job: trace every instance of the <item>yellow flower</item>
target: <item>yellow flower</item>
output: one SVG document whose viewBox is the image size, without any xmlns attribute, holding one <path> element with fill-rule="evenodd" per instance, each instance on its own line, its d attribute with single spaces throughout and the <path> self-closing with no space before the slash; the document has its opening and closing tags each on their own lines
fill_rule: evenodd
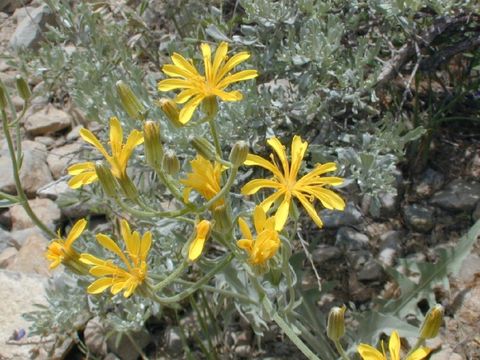
<svg viewBox="0 0 480 360">
<path fill-rule="evenodd" d="M 204 66 L 204 75 L 200 74 L 194 66 L 192 61 L 186 59 L 181 55 L 175 52 L 171 57 L 173 64 L 164 65 L 162 69 L 164 73 L 172 78 L 163 80 L 158 83 L 158 91 L 165 91 L 183 89 L 175 98 L 175 103 L 182 104 L 186 103 L 179 113 L 179 119 L 180 123 L 185 124 L 190 120 L 195 110 L 202 101 L 206 101 L 208 108 L 214 106 L 217 97 L 224 101 L 240 101 L 243 97 L 240 91 L 225 92 L 225 88 L 233 83 L 254 78 L 258 76 L 257 70 L 245 70 L 232 74 L 229 72 L 235 67 L 249 58 L 250 54 L 247 52 L 241 52 L 228 58 L 227 54 L 228 50 L 228 43 L 222 42 L 217 49 L 213 61 L 210 46 L 204 43 L 200 45 L 203 56 Z"/>
<path fill-rule="evenodd" d="M 339 185 L 343 183 L 343 179 L 336 177 L 321 177 L 322 174 L 336 170 L 336 164 L 332 162 L 323 164 L 317 164 L 313 170 L 298 180 L 297 177 L 303 158 L 308 146 L 308 142 L 303 142 L 300 136 L 294 136 L 291 147 L 291 164 L 288 163 L 285 148 L 275 136 L 266 142 L 272 147 L 281 163 L 281 168 L 271 153 L 271 162 L 257 155 L 249 154 L 244 164 L 249 166 L 254 165 L 260 166 L 273 173 L 273 179 L 255 179 L 244 185 L 241 190 L 242 194 L 247 195 L 255 194 L 259 190 L 263 188 L 272 188 L 276 191 L 265 199 L 260 205 L 266 213 L 276 200 L 284 197 L 276 212 L 275 217 L 276 230 L 280 231 L 286 223 L 292 198 L 297 198 L 317 225 L 322 228 L 323 224 L 313 205 L 314 199 L 318 199 L 325 208 L 343 210 L 345 206 L 343 199 L 329 189 L 324 188 L 325 185 Z"/>
<path fill-rule="evenodd" d="M 87 289 L 88 293 L 93 294 L 98 294 L 110 287 L 111 293 L 115 295 L 123 290 L 123 295 L 127 297 L 131 296 L 137 288 L 145 281 L 147 274 L 147 256 L 151 246 L 152 240 L 151 232 L 147 232 L 141 237 L 137 231 L 132 232 L 127 221 L 121 220 L 121 233 L 126 246 L 125 253 L 109 236 L 102 234 L 97 234 L 96 239 L 102 246 L 115 254 L 122 260 L 125 267 L 120 267 L 110 260 L 106 260 L 98 258 L 90 254 L 81 254 L 80 261 L 87 265 L 92 266 L 89 273 L 99 278 L 90 285 Z"/>
<path fill-rule="evenodd" d="M 382 341 L 382 353 L 375 348 L 369 345 L 365 344 L 360 344 L 357 349 L 363 360 L 388 360 Z M 393 331 L 390 337 L 389 346 L 390 360 L 400 360 L 400 351 L 401 345 L 399 336 L 397 331 Z M 407 357 L 405 360 L 421 360 L 427 357 L 431 350 L 425 347 L 420 347 Z"/>
<path fill-rule="evenodd" d="M 192 172 L 187 174 L 187 178 L 179 181 L 186 186 L 183 194 L 185 203 L 188 203 L 189 195 L 192 189 L 196 190 L 198 192 L 207 200 L 212 199 L 220 190 L 221 173 L 223 169 L 221 164 L 217 163 L 213 163 L 198 155 L 197 158 L 191 161 Z M 213 209 L 224 204 L 224 200 L 220 199 L 213 205 Z"/>
<path fill-rule="evenodd" d="M 197 224 L 196 229 L 196 235 L 189 247 L 189 251 L 188 256 L 189 260 L 192 261 L 196 260 L 201 254 L 203 250 L 205 242 L 209 236 L 211 224 L 208 220 L 202 220 Z"/>
<path fill-rule="evenodd" d="M 52 269 L 56 268 L 61 263 L 68 263 L 72 261 L 76 261 L 79 257 L 79 254 L 74 250 L 72 246 L 75 241 L 82 233 L 87 225 L 87 221 L 84 219 L 80 219 L 75 223 L 65 239 L 60 235 L 60 231 L 58 231 L 58 238 L 54 239 L 49 245 L 45 254 L 48 260 L 51 262 L 49 268 Z"/>
<path fill-rule="evenodd" d="M 271 258 L 275 255 L 280 245 L 280 241 L 278 233 L 275 229 L 275 218 L 271 217 L 267 218 L 265 213 L 261 206 L 257 206 L 254 211 L 254 224 L 257 235 L 258 236 L 254 239 L 246 222 L 243 218 L 239 218 L 239 227 L 244 239 L 237 241 L 237 246 L 247 251 L 249 255 L 249 260 L 252 265 L 263 265 Z"/>
<path fill-rule="evenodd" d="M 111 168 L 112 174 L 119 179 L 126 177 L 126 170 L 128 161 L 135 147 L 143 143 L 144 139 L 142 133 L 137 130 L 133 130 L 129 135 L 124 145 L 123 142 L 123 132 L 120 121 L 115 117 L 110 117 L 110 144 L 112 155 L 109 154 L 94 134 L 89 130 L 84 128 L 80 130 L 80 135 L 82 139 L 97 148 L 109 163 Z M 94 182 L 98 179 L 95 169 L 95 164 L 92 162 L 84 162 L 70 166 L 68 169 L 69 174 L 73 175 L 68 184 L 71 188 L 75 189 Z"/>
</svg>

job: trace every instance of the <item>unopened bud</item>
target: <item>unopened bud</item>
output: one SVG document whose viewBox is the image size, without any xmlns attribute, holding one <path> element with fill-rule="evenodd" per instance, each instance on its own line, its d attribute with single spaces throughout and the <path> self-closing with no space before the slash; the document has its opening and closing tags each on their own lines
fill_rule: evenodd
<svg viewBox="0 0 480 360">
<path fill-rule="evenodd" d="M 327 336 L 333 341 L 338 341 L 345 333 L 345 327 L 344 314 L 346 310 L 345 304 L 341 307 L 333 307 L 330 311 L 328 318 L 327 329 Z"/>
<path fill-rule="evenodd" d="M 176 175 L 180 169 L 180 163 L 175 153 L 171 150 L 167 150 L 163 158 L 162 169 L 168 174 L 172 176 Z"/>
<path fill-rule="evenodd" d="M 6 90 L 2 87 L 4 86 L 0 85 L 0 111 L 2 111 L 6 109 L 8 104 L 6 96 Z"/>
<path fill-rule="evenodd" d="M 145 150 L 146 162 L 153 168 L 157 168 L 161 167 L 164 152 L 160 134 L 160 128 L 159 124 L 153 121 L 149 120 L 144 123 L 144 127 L 143 131 L 144 137 L 144 146 Z"/>
<path fill-rule="evenodd" d="M 443 306 L 437 304 L 429 310 L 425 318 L 421 327 L 419 337 L 423 339 L 429 339 L 433 338 L 437 336 L 441 325 L 442 325 L 443 319 L 444 310 Z"/>
<path fill-rule="evenodd" d="M 15 79 L 16 79 L 16 84 L 17 90 L 21 98 L 25 101 L 29 100 L 31 96 L 31 91 L 29 86 L 25 80 L 24 78 L 19 75 L 17 75 Z"/>
<path fill-rule="evenodd" d="M 137 200 L 138 196 L 138 192 L 135 186 L 131 180 L 128 176 L 129 175 L 125 175 L 118 179 L 119 184 L 125 196 L 129 199 L 134 201 Z"/>
<path fill-rule="evenodd" d="M 216 152 L 215 148 L 209 141 L 202 137 L 193 137 L 189 139 L 190 144 L 194 147 L 198 154 L 205 158 L 206 159 L 211 161 L 215 160 L 216 156 Z"/>
<path fill-rule="evenodd" d="M 110 169 L 106 166 L 104 162 L 98 160 L 95 164 L 95 171 L 104 192 L 108 196 L 113 198 L 117 196 L 117 183 Z"/>
<path fill-rule="evenodd" d="M 245 161 L 247 157 L 249 152 L 249 148 L 246 142 L 244 141 L 237 141 L 239 142 L 235 143 L 231 150 L 229 159 L 233 166 L 237 168 L 242 165 Z"/>
<path fill-rule="evenodd" d="M 174 127 L 179 128 L 185 125 L 179 121 L 179 111 L 176 103 L 172 100 L 167 98 L 163 98 L 158 101 L 157 105 L 159 106 L 170 121 Z"/>
<path fill-rule="evenodd" d="M 128 85 L 123 82 L 124 81 L 119 80 L 116 84 L 116 89 L 121 101 L 121 103 L 124 109 L 131 118 L 136 119 L 142 120 L 144 116 L 145 109 L 144 107 Z"/>
<path fill-rule="evenodd" d="M 220 200 L 216 206 L 214 204 L 212 214 L 213 218 L 215 221 L 215 228 L 218 232 L 223 233 L 225 233 L 230 230 L 231 226 L 231 220 L 229 217 L 228 213 L 224 204 L 223 200 Z"/>
</svg>

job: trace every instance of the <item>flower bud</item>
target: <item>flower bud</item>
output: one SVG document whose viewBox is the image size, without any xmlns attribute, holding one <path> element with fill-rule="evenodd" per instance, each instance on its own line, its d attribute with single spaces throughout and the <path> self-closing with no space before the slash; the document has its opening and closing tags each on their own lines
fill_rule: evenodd
<svg viewBox="0 0 480 360">
<path fill-rule="evenodd" d="M 31 96 L 31 91 L 28 84 L 27 83 L 24 78 L 19 75 L 17 75 L 15 79 L 16 79 L 16 84 L 17 90 L 21 98 L 25 101 L 29 100 Z"/>
<path fill-rule="evenodd" d="M 202 137 L 193 137 L 189 139 L 190 144 L 196 149 L 197 153 L 206 159 L 211 161 L 215 160 L 216 156 L 216 152 L 215 148 L 209 141 Z"/>
<path fill-rule="evenodd" d="M 237 168 L 242 165 L 245 161 L 249 152 L 249 148 L 247 143 L 244 141 L 239 141 L 234 144 L 234 145 L 231 150 L 230 154 L 229 159 L 233 166 Z"/>
<path fill-rule="evenodd" d="M 116 84 L 116 89 L 121 101 L 122 106 L 127 113 L 131 118 L 136 119 L 142 120 L 144 116 L 145 108 L 141 103 L 128 85 L 123 82 L 124 81 L 119 80 Z"/>
<path fill-rule="evenodd" d="M 423 339 L 429 339 L 433 338 L 437 336 L 441 325 L 442 325 L 443 319 L 444 309 L 441 305 L 437 304 L 429 310 L 425 318 L 421 327 L 419 337 Z"/>
<path fill-rule="evenodd" d="M 8 104 L 6 96 L 6 90 L 2 87 L 4 86 L 0 85 L 0 111 L 2 111 L 6 109 Z"/>
<path fill-rule="evenodd" d="M 227 211 L 226 212 L 226 207 L 224 203 L 222 202 L 221 202 L 215 206 L 213 206 L 212 213 L 213 218 L 215 221 L 215 228 L 218 232 L 222 233 L 226 233 L 231 227 L 231 220 Z"/>
<path fill-rule="evenodd" d="M 95 171 L 104 192 L 108 196 L 113 198 L 117 196 L 117 183 L 110 169 L 106 166 L 104 162 L 98 160 L 95 164 Z"/>
<path fill-rule="evenodd" d="M 158 100 L 157 106 L 158 105 L 170 121 L 174 127 L 179 128 L 183 126 L 185 124 L 182 124 L 179 120 L 179 111 L 177 105 L 173 100 L 165 98 Z"/>
<path fill-rule="evenodd" d="M 180 169 L 180 163 L 175 153 L 171 150 L 167 150 L 163 158 L 162 169 L 168 174 L 172 176 L 176 175 Z"/>
<path fill-rule="evenodd" d="M 134 201 L 137 200 L 138 196 L 138 192 L 135 186 L 131 180 L 128 176 L 129 175 L 125 175 L 118 179 L 119 184 L 125 196 L 129 199 Z"/>
<path fill-rule="evenodd" d="M 153 121 L 149 120 L 144 123 L 143 135 L 144 133 L 144 146 L 145 150 L 146 162 L 153 168 L 157 168 L 161 167 L 164 152 L 160 134 L 160 128 L 159 124 Z"/>
<path fill-rule="evenodd" d="M 333 307 L 330 311 L 328 318 L 327 327 L 327 336 L 333 341 L 338 341 L 344 335 L 345 331 L 345 327 L 344 314 L 346 310 L 345 304 L 341 307 Z"/>
</svg>

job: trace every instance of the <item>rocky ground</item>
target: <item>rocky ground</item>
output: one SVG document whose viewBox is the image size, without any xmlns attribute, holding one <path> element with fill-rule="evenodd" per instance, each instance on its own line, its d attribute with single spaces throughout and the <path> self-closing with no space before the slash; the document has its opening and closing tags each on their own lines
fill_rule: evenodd
<svg viewBox="0 0 480 360">
<path fill-rule="evenodd" d="M 318 240 L 318 233 L 305 228 L 306 236 L 317 237 L 318 245 L 313 252 L 313 259 L 323 278 L 338 280 L 345 285 L 344 291 L 337 295 L 347 301 L 366 303 L 390 285 L 383 267 L 395 265 L 399 257 L 415 257 L 420 261 L 429 260 L 435 248 L 453 245 L 480 216 L 480 127 L 455 129 L 447 128 L 435 138 L 431 160 L 423 172 L 414 176 L 408 174 L 408 166 L 399 173 L 396 192 L 382 194 L 380 213 L 373 216 L 368 201 L 352 197 L 344 213 L 325 211 L 321 213 L 326 229 Z M 28 111 L 22 123 L 23 166 L 20 177 L 33 209 L 41 219 L 53 229 L 83 215 L 80 207 L 61 208 L 54 202 L 60 194 L 67 190 L 66 166 L 79 160 L 84 145 L 79 139 L 79 130 L 83 121 L 70 107 L 51 103 L 41 93 L 42 79 L 29 79 L 35 95 L 32 108 Z M 51 275 L 43 254 L 49 240 L 36 228 L 20 206 L 0 210 L 0 359 L 25 359 L 32 355 L 44 356 L 35 349 L 49 344 L 49 339 L 28 338 L 28 325 L 21 317 L 21 313 L 33 309 L 33 304 L 46 304 L 44 295 L 46 281 Z M 466 258 L 458 275 L 451 279 L 451 289 L 437 297 L 446 307 L 446 321 L 440 337 L 431 344 L 439 349 L 430 359 L 437 360 L 480 359 L 480 263 L 478 243 L 471 254 Z M 8 62 L 18 47 L 38 48 L 44 27 L 54 20 L 42 1 L 33 1 L 23 8 L 22 1 L 9 0 L 0 3 L 0 79 L 13 90 L 17 72 Z M 6 142 L 0 133 L 0 191 L 15 194 L 12 170 Z M 244 331 L 233 336 L 232 347 L 237 357 L 251 357 L 254 352 L 250 332 Z M 178 334 L 174 331 L 168 334 L 166 344 L 171 350 L 180 347 Z M 22 100 L 15 95 L 13 101 L 17 110 L 21 110 Z M 67 346 L 57 352 L 59 358 L 65 357 Z M 260 359 L 270 354 L 256 352 Z M 89 124 L 93 131 L 96 124 Z"/>
</svg>

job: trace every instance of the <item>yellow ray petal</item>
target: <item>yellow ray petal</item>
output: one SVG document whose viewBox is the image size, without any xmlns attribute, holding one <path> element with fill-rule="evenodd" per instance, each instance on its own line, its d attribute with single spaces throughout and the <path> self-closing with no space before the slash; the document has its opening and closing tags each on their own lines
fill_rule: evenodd
<svg viewBox="0 0 480 360">
<path fill-rule="evenodd" d="M 289 194 L 285 194 L 285 196 L 282 202 L 277 210 L 275 214 L 275 230 L 277 231 L 281 231 L 285 225 L 286 222 L 288 218 L 290 205 L 290 201 L 291 199 Z"/>
<path fill-rule="evenodd" d="M 92 162 L 82 162 L 73 165 L 68 168 L 68 173 L 71 175 L 77 175 L 82 173 L 88 170 L 93 171 L 95 171 L 95 164 Z"/>
<path fill-rule="evenodd" d="M 105 158 L 109 158 L 109 155 L 103 146 L 99 141 L 95 135 L 89 130 L 83 127 L 80 131 L 80 135 L 84 141 L 91 144 L 92 145 L 100 151 Z"/>
<path fill-rule="evenodd" d="M 298 193 L 294 193 L 294 196 L 296 196 L 309 215 L 312 219 L 320 228 L 323 227 L 323 223 L 321 219 L 318 215 L 314 207 L 302 194 Z"/>
<path fill-rule="evenodd" d="M 96 237 L 97 241 L 105 248 L 116 254 L 125 264 L 131 270 L 131 266 L 129 262 L 119 247 L 111 238 L 106 235 L 102 234 L 97 234 Z"/>
<path fill-rule="evenodd" d="M 235 91 L 227 92 L 219 90 L 214 89 L 213 93 L 224 101 L 231 101 L 229 102 L 241 101 L 243 98 L 243 94 L 239 91 Z"/>
<path fill-rule="evenodd" d="M 237 246 L 242 249 L 245 250 L 250 253 L 252 251 L 253 245 L 253 241 L 250 239 L 242 239 L 237 241 Z"/>
<path fill-rule="evenodd" d="M 206 43 L 202 43 L 200 47 L 201 47 L 201 51 L 203 56 L 204 63 L 205 77 L 207 81 L 208 82 L 212 83 L 213 78 L 212 77 L 212 73 L 211 54 L 211 50 L 210 46 Z"/>
<path fill-rule="evenodd" d="M 70 247 L 75 240 L 81 235 L 85 228 L 88 222 L 84 219 L 80 219 L 74 224 L 72 228 L 68 234 L 65 244 L 66 247 Z"/>
<path fill-rule="evenodd" d="M 123 138 L 123 132 L 121 124 L 117 117 L 111 117 L 110 120 L 110 146 L 112 150 L 112 156 L 115 157 L 119 156 L 120 153 L 122 148 Z"/>
<path fill-rule="evenodd" d="M 218 46 L 216 50 L 212 67 L 212 71 L 213 75 L 215 78 L 212 79 L 214 84 L 215 83 L 221 79 L 216 76 L 219 74 L 222 63 L 225 59 L 228 51 L 228 44 L 225 42 L 221 42 L 219 46 Z"/>
<path fill-rule="evenodd" d="M 422 360 L 426 358 L 429 354 L 431 351 L 431 349 L 425 347 L 421 347 L 416 350 L 410 355 L 409 354 L 408 358 L 404 360 Z"/>
<path fill-rule="evenodd" d="M 228 76 L 227 76 L 217 84 L 217 88 L 219 88 L 223 90 L 225 88 L 232 83 L 247 80 L 252 79 L 258 76 L 258 72 L 255 70 L 244 70 Z"/>
<path fill-rule="evenodd" d="M 383 355 L 383 354 L 373 347 L 367 344 L 360 344 L 357 348 L 357 350 L 360 354 L 363 360 L 386 360 L 386 359 Z"/>
<path fill-rule="evenodd" d="M 328 209 L 335 210 L 344 210 L 345 206 L 345 202 L 341 197 L 331 190 L 320 187 L 303 187 L 298 190 L 300 191 L 314 195 L 318 200 L 320 200 L 323 206 Z"/>
<path fill-rule="evenodd" d="M 243 237 L 252 241 L 253 237 L 250 230 L 248 225 L 244 219 L 240 217 L 239 217 L 238 221 L 241 233 L 242 233 Z"/>
<path fill-rule="evenodd" d="M 251 56 L 248 52 L 241 52 L 232 56 L 220 70 L 217 75 L 218 80 L 222 79 L 225 75 L 235 67 L 246 60 Z"/>
<path fill-rule="evenodd" d="M 87 292 L 91 294 L 98 294 L 102 292 L 112 285 L 114 279 L 107 277 L 103 278 L 101 278 L 95 281 L 87 288 Z"/>
<path fill-rule="evenodd" d="M 296 179 L 306 151 L 308 147 L 308 143 L 306 141 L 302 141 L 301 137 L 296 135 L 292 140 L 291 151 L 291 160 L 290 175 L 290 179 L 292 182 Z"/>
<path fill-rule="evenodd" d="M 254 212 L 253 219 L 254 217 L 254 223 L 255 229 L 257 233 L 258 234 L 264 230 L 266 219 L 266 214 L 262 207 L 260 206 L 256 206 Z"/>
<path fill-rule="evenodd" d="M 263 188 L 271 188 L 278 189 L 282 187 L 282 185 L 277 182 L 272 180 L 262 179 L 255 179 L 250 181 L 241 188 L 241 193 L 244 195 L 250 195 L 254 194 Z"/>
<path fill-rule="evenodd" d="M 186 102 L 193 96 L 199 94 L 199 93 L 198 89 L 194 88 L 192 89 L 187 89 L 180 92 L 175 98 L 175 102 L 178 104 L 182 104 Z"/>
<path fill-rule="evenodd" d="M 168 91 L 177 89 L 188 88 L 186 89 L 194 88 L 195 86 L 191 81 L 183 79 L 167 79 L 160 81 L 157 85 L 158 91 Z"/>
<path fill-rule="evenodd" d="M 180 77 L 186 79 L 191 79 L 193 74 L 189 71 L 183 68 L 176 65 L 168 64 L 167 64 L 162 67 L 162 71 L 167 75 L 173 77 Z"/>
<path fill-rule="evenodd" d="M 266 214 L 270 208 L 275 201 L 280 197 L 285 194 L 285 190 L 281 190 L 274 193 L 262 201 L 259 205 L 259 207 L 260 205 Z"/>
<path fill-rule="evenodd" d="M 83 173 L 75 176 L 71 178 L 68 182 L 68 186 L 73 189 L 77 189 L 81 187 L 82 186 L 87 185 L 94 182 L 98 179 L 96 172 L 85 172 Z"/>
<path fill-rule="evenodd" d="M 246 161 L 245 160 L 244 165 L 248 166 L 252 166 L 254 165 L 262 167 L 268 170 L 274 174 L 278 179 L 283 179 L 284 177 L 280 170 L 272 163 L 269 161 L 257 155 L 252 154 L 248 154 Z"/>
<path fill-rule="evenodd" d="M 193 98 L 193 99 L 189 100 L 186 104 L 181 110 L 179 114 L 179 120 L 182 124 L 186 124 L 187 122 L 191 120 L 193 113 L 200 103 L 204 98 L 202 95 L 198 95 Z"/>
<path fill-rule="evenodd" d="M 267 142 L 272 148 L 275 152 L 281 163 L 283 168 L 284 177 L 289 179 L 289 167 L 288 160 L 286 154 L 284 145 L 275 137 L 273 137 L 269 139 L 268 138 Z"/>
<path fill-rule="evenodd" d="M 182 68 L 190 73 L 190 77 L 192 77 L 201 76 L 193 65 L 192 63 L 187 60 L 181 55 L 177 53 L 174 53 L 171 58 L 174 64 L 180 68 Z"/>
<path fill-rule="evenodd" d="M 390 356 L 391 360 L 400 360 L 400 351 L 401 345 L 399 336 L 397 331 L 393 331 L 390 337 L 389 342 L 389 348 Z"/>
<path fill-rule="evenodd" d="M 208 236 L 210 229 L 210 222 L 206 220 L 202 220 L 196 227 L 196 236 L 189 248 L 189 252 L 188 257 L 190 261 L 196 260 L 201 254 L 203 250 L 205 242 Z"/>
<path fill-rule="evenodd" d="M 140 244 L 140 248 L 139 255 L 142 260 L 142 261 L 146 261 L 147 256 L 151 247 L 152 241 L 152 234 L 150 231 L 146 231 L 143 236 Z"/>
<path fill-rule="evenodd" d="M 95 256 L 87 253 L 82 253 L 79 259 L 82 263 L 89 265 L 96 265 L 101 266 L 106 264 L 107 263 L 106 261 Z"/>
</svg>

